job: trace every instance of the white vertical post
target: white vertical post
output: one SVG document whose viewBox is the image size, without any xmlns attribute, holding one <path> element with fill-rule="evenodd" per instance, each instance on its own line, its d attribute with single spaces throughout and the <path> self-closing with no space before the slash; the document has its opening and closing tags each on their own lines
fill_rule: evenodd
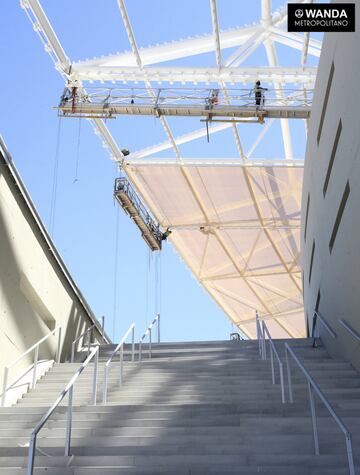
<svg viewBox="0 0 360 475">
<path fill-rule="evenodd" d="M 282 403 L 284 403 L 286 402 L 285 397 L 284 378 L 283 369 L 283 365 L 281 362 L 279 365 L 280 377 L 281 393 Z"/>
<path fill-rule="evenodd" d="M 349 471 L 350 475 L 355 475 L 355 470 L 353 457 L 352 444 L 351 438 L 350 434 L 346 434 L 345 438 L 346 440 L 346 446 L 348 461 L 349 467 Z"/>
<path fill-rule="evenodd" d="M 157 324 L 158 323 L 157 327 L 158 333 L 158 343 L 160 343 L 160 313 L 158 313 L 158 320 Z"/>
<path fill-rule="evenodd" d="M 270 350 L 270 355 L 271 365 L 272 381 L 273 386 L 275 383 L 275 374 L 274 365 L 273 350 L 272 346 L 270 341 L 269 340 Z"/>
<path fill-rule="evenodd" d="M 101 319 L 102 319 L 101 334 L 102 338 L 104 338 L 104 326 L 105 316 L 102 316 Z"/>
<path fill-rule="evenodd" d="M 153 329 L 149 328 L 149 358 L 153 357 L 152 356 L 152 330 Z"/>
<path fill-rule="evenodd" d="M 93 390 L 92 399 L 93 405 L 97 406 L 96 405 L 97 393 L 97 380 L 98 370 L 99 352 L 99 348 L 98 346 L 98 350 L 95 356 L 94 366 L 93 381 Z"/>
<path fill-rule="evenodd" d="M 262 332 L 261 336 L 262 342 L 262 359 L 265 360 L 267 359 L 266 345 L 265 334 L 265 326 L 264 328 L 265 323 L 266 322 L 262 321 Z"/>
<path fill-rule="evenodd" d="M 132 330 L 132 348 L 131 361 L 133 362 L 135 358 L 135 327 L 133 327 Z"/>
<path fill-rule="evenodd" d="M 88 357 L 90 353 L 91 337 L 91 330 L 89 329 L 87 333 L 88 335 L 88 348 L 87 355 Z"/>
<path fill-rule="evenodd" d="M 59 327 L 58 330 L 58 344 L 57 348 L 56 363 L 60 364 L 61 352 L 61 341 L 62 327 Z"/>
<path fill-rule="evenodd" d="M 33 475 L 33 469 L 35 453 L 36 441 L 37 435 L 32 433 L 31 435 L 29 449 L 28 463 L 27 468 L 26 475 Z"/>
<path fill-rule="evenodd" d="M 34 389 L 36 384 L 36 379 L 37 367 L 39 350 L 39 346 L 36 346 L 34 352 L 34 360 L 33 369 L 32 380 L 31 389 Z"/>
<path fill-rule="evenodd" d="M 7 388 L 8 377 L 9 369 L 8 367 L 5 367 L 4 370 L 3 385 L 2 392 L 1 407 L 4 407 L 5 405 L 6 396 Z"/>
<path fill-rule="evenodd" d="M 139 360 L 141 363 L 142 357 L 142 342 L 140 339 L 139 344 Z"/>
<path fill-rule="evenodd" d="M 107 395 L 108 381 L 108 371 L 109 367 L 106 365 L 105 364 L 104 374 L 104 378 L 103 395 L 103 403 L 106 403 L 107 399 Z"/>
<path fill-rule="evenodd" d="M 75 362 L 74 361 L 75 346 L 75 342 L 72 343 L 71 352 L 71 363 Z"/>
<path fill-rule="evenodd" d="M 119 382 L 121 387 L 123 383 L 123 361 L 124 345 L 121 345 L 120 350 L 120 377 Z"/>
<path fill-rule="evenodd" d="M 72 421 L 72 408 L 73 394 L 73 390 L 74 386 L 70 386 L 72 387 L 69 389 L 68 398 L 68 402 L 67 419 L 66 430 L 65 451 L 65 456 L 70 456 L 71 437 Z"/>
<path fill-rule="evenodd" d="M 316 418 L 315 405 L 314 397 L 312 389 L 310 382 L 308 382 L 309 397 L 310 401 L 310 405 L 312 421 L 313 432 L 314 440 L 315 454 L 318 455 L 320 454 L 319 447 L 318 433 L 317 426 Z"/>
<path fill-rule="evenodd" d="M 288 351 L 285 343 L 285 354 L 287 370 L 288 385 L 289 397 L 289 402 L 292 403 L 293 403 L 292 381 L 291 378 L 291 372 L 288 354 Z"/>
</svg>

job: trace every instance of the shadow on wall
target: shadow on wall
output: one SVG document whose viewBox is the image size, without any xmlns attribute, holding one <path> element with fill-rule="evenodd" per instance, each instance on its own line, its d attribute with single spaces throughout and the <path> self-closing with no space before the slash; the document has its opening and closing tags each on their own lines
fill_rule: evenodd
<svg viewBox="0 0 360 475">
<path fill-rule="evenodd" d="M 1 239 L 0 256 L 0 282 L 2 289 L 3 308 L 0 308 L 0 326 L 5 338 L 9 340 L 13 346 L 17 354 L 21 353 L 49 332 L 45 324 L 42 324 L 38 315 L 30 304 L 21 290 L 21 278 L 23 274 L 23 270 L 14 249 L 13 239 L 9 232 L 1 212 L 0 213 L 0 235 Z M 53 353 L 52 346 L 50 341 L 46 341 L 41 347 L 41 358 L 48 358 L 53 357 Z M 9 353 L 4 364 L 10 363 L 15 358 Z M 33 355 L 27 356 L 27 363 L 31 364 L 33 360 Z"/>
<path fill-rule="evenodd" d="M 26 267 L 20 261 L 16 251 L 16 245 L 0 208 L 0 284 L 2 291 L 2 309 L 0 306 L 0 327 L 5 340 L 8 340 L 14 349 L 14 353 L 10 351 L 0 363 L 6 365 L 10 363 L 20 354 L 26 350 L 60 324 L 54 317 L 25 273 Z M 2 161 L 0 165 L 0 178 L 4 179 L 12 192 L 20 211 L 33 231 L 35 239 L 55 272 L 58 279 L 58 285 L 67 292 L 72 303 L 69 315 L 62 316 L 62 342 L 61 359 L 70 356 L 72 340 L 93 323 L 85 311 L 81 312 L 83 305 L 72 290 L 58 263 L 50 253 L 46 241 L 34 220 L 32 215 L 23 199 L 22 194 L 14 191 L 14 187 L 6 163 Z M 53 359 L 58 342 L 57 335 L 50 338 L 40 345 L 39 359 Z M 22 366 L 32 364 L 34 354 L 29 354 L 23 361 Z M 42 276 L 46 281 L 46 275 Z"/>
</svg>

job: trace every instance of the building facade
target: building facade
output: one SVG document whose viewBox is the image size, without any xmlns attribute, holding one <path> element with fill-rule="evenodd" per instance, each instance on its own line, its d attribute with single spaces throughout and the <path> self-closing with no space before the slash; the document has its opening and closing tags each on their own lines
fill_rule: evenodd
<svg viewBox="0 0 360 475">
<path fill-rule="evenodd" d="M 359 369 L 360 365 L 359 339 L 360 335 L 360 250 L 359 246 L 360 226 L 360 127 L 359 117 L 360 103 L 359 85 L 360 81 L 360 31 L 359 16 L 357 16 L 356 33 L 329 33 L 325 35 L 319 67 L 309 128 L 305 165 L 302 202 L 302 229 L 301 238 L 304 303 L 309 335 L 313 332 L 313 323 L 314 310 L 318 310 L 320 316 L 317 320 L 315 332 L 319 332 L 322 340 L 333 355 L 341 354 L 348 359 Z"/>
</svg>

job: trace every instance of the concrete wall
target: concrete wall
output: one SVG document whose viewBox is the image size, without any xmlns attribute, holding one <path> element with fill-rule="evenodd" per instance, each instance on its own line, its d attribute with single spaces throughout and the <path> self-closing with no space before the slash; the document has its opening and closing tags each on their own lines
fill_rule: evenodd
<svg viewBox="0 0 360 475">
<path fill-rule="evenodd" d="M 70 354 L 71 342 L 87 327 L 97 322 L 96 340 L 102 341 L 100 332 L 101 326 L 74 283 L 45 230 L 18 175 L 2 140 L 0 140 L 0 350 L 0 377 L 2 377 L 3 369 L 27 349 L 57 326 L 62 325 L 61 357 L 66 360 Z M 39 358 L 46 360 L 53 359 L 56 349 L 57 337 L 50 337 L 40 348 Z M 34 360 L 31 354 L 15 367 L 10 376 L 11 381 L 24 371 Z"/>
<path fill-rule="evenodd" d="M 318 310 L 336 334 L 336 338 L 332 338 L 323 325 L 319 325 L 320 336 L 332 354 L 342 354 L 360 369 L 360 343 L 338 322 L 341 318 L 360 335 L 360 122 L 359 118 L 360 108 L 360 15 L 357 15 L 356 33 L 333 33 L 325 35 L 310 122 L 305 165 L 302 204 L 302 263 L 304 287 L 304 303 L 311 334 L 313 312 L 318 302 Z"/>
</svg>

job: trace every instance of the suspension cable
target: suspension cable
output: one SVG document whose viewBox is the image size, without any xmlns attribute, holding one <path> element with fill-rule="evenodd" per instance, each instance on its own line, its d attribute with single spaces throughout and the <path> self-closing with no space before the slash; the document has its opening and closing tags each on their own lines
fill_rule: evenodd
<svg viewBox="0 0 360 475">
<path fill-rule="evenodd" d="M 55 152 L 54 164 L 53 175 L 53 180 L 51 198 L 50 212 L 49 225 L 49 233 L 52 238 L 53 236 L 54 228 L 57 196 L 58 180 L 59 159 L 60 151 L 61 124 L 61 119 L 59 116 L 58 122 L 56 143 Z"/>
<path fill-rule="evenodd" d="M 119 217 L 120 213 L 119 212 L 120 208 L 117 206 L 116 217 L 116 226 L 115 237 L 114 260 L 114 276 L 113 283 L 114 281 L 113 290 L 113 328 L 112 333 L 113 341 L 115 341 L 115 329 L 117 309 L 117 304 L 118 270 L 118 265 L 119 243 Z"/>
<path fill-rule="evenodd" d="M 75 171 L 73 183 L 74 184 L 79 181 L 78 176 L 79 163 L 80 153 L 80 147 L 81 131 L 82 119 L 81 117 L 79 118 L 78 133 L 77 143 L 76 156 Z"/>
</svg>

